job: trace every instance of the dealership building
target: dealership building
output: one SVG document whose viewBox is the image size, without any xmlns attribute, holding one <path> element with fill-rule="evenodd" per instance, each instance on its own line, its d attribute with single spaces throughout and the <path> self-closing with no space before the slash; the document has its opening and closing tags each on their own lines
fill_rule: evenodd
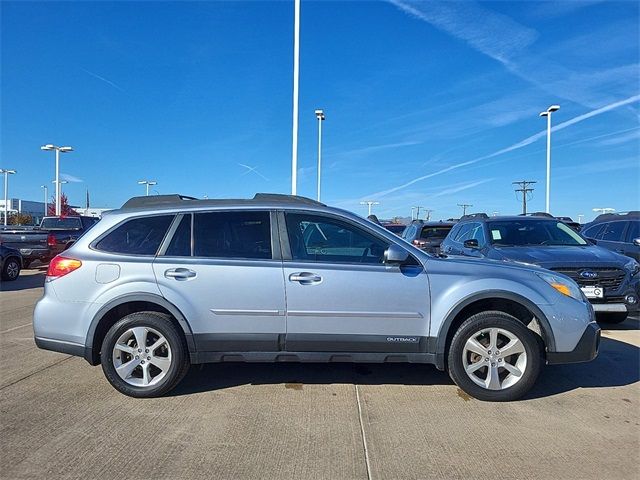
<svg viewBox="0 0 640 480">
<path fill-rule="evenodd" d="M 46 207 L 44 202 L 32 201 L 15 198 L 12 198 L 7 200 L 8 208 L 7 207 L 9 218 L 13 214 L 21 213 L 32 216 L 33 224 L 38 225 L 46 214 Z M 74 206 L 70 206 L 81 215 L 96 217 L 100 217 L 103 212 L 113 209 L 105 208 L 81 208 Z M 4 199 L 0 199 L 0 224 L 4 223 L 5 208 Z"/>
</svg>

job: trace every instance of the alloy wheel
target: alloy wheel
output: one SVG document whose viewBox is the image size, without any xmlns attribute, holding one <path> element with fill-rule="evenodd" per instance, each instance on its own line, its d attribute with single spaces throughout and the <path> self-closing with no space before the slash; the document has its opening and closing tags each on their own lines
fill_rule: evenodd
<svg viewBox="0 0 640 480">
<path fill-rule="evenodd" d="M 127 329 L 117 340 L 112 351 L 112 358 L 115 369 L 120 378 L 130 385 L 138 387 L 147 387 L 155 385 L 167 375 L 172 363 L 172 354 L 170 345 L 166 338 L 158 331 L 149 327 L 140 326 Z"/>
<path fill-rule="evenodd" d="M 490 390 L 503 390 L 516 384 L 522 379 L 527 367 L 527 354 L 523 342 L 514 334 L 506 329 L 493 327 L 480 330 L 469 337 L 464 346 L 462 355 L 463 367 L 467 375 L 475 384 Z"/>
</svg>

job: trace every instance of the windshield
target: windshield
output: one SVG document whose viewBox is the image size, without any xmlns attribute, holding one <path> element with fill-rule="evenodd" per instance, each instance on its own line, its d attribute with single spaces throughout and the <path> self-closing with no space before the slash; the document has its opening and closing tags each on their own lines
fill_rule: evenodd
<svg viewBox="0 0 640 480">
<path fill-rule="evenodd" d="M 488 226 L 490 234 L 491 243 L 498 246 L 562 245 L 570 245 L 574 246 L 579 245 L 587 245 L 587 242 L 577 233 L 564 223 L 550 220 L 527 220 L 519 221 L 517 220 L 513 221 L 497 221 L 489 222 Z"/>
<path fill-rule="evenodd" d="M 41 228 L 51 230 L 62 230 L 81 229 L 82 227 L 80 218 L 76 217 L 49 217 L 42 220 Z"/>
</svg>

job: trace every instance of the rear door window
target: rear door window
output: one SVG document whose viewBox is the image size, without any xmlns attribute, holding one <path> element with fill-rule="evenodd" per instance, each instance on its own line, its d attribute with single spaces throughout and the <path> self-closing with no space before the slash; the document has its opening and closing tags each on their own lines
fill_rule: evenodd
<svg viewBox="0 0 640 480">
<path fill-rule="evenodd" d="M 246 211 L 244 212 L 220 212 L 198 213 L 194 215 L 193 235 L 194 247 L 194 256 L 214 258 L 259 259 L 272 259 L 270 213 L 267 211 Z"/>
<path fill-rule="evenodd" d="M 96 249 L 104 252 L 137 255 L 155 255 L 174 217 L 173 215 L 162 215 L 137 218 L 129 220 L 117 227 L 96 243 L 95 247 Z"/>
<path fill-rule="evenodd" d="M 178 227 L 174 233 L 164 255 L 167 256 L 177 256 L 182 257 L 187 256 L 191 256 L 191 215 L 189 214 L 183 216 Z"/>
<path fill-rule="evenodd" d="M 607 224 L 600 237 L 604 241 L 623 242 L 623 235 L 627 222 L 621 221 L 615 221 Z"/>
<path fill-rule="evenodd" d="M 597 239 L 599 232 L 603 229 L 606 224 L 598 224 L 588 228 L 581 232 L 584 236 L 593 239 Z"/>
</svg>

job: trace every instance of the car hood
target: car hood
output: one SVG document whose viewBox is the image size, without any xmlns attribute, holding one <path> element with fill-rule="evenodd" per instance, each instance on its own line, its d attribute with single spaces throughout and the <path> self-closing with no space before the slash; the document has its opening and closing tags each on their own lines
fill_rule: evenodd
<svg viewBox="0 0 640 480">
<path fill-rule="evenodd" d="M 585 246 L 534 246 L 512 247 L 496 247 L 495 250 L 504 260 L 509 260 L 538 265 L 544 268 L 549 268 L 565 266 L 611 266 L 622 267 L 629 259 L 604 248 L 593 245 L 587 245 Z"/>
</svg>

